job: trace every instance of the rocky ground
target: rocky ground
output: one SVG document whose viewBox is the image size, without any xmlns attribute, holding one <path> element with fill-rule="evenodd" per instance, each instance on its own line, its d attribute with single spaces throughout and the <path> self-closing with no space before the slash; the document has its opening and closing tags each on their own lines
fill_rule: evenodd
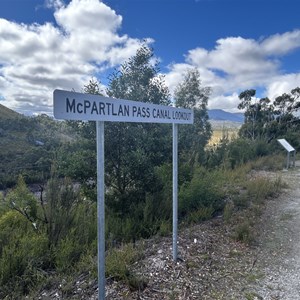
<svg viewBox="0 0 300 300">
<path fill-rule="evenodd" d="M 279 174 L 285 182 L 289 185 L 278 198 L 270 199 L 263 207 L 262 214 L 257 217 L 255 226 L 251 229 L 254 239 L 250 245 L 236 241 L 233 237 L 236 224 L 232 222 L 225 222 L 222 216 L 200 224 L 179 230 L 178 243 L 178 262 L 172 262 L 172 237 L 156 238 L 140 242 L 139 248 L 142 253 L 142 258 L 131 266 L 131 270 L 140 285 L 140 289 L 134 291 L 130 284 L 108 278 L 106 288 L 106 299 L 179 299 L 198 299 L 259 300 L 286 299 L 293 300 L 300 299 L 300 241 L 299 237 L 300 219 L 300 170 L 298 166 L 294 169 L 275 173 L 265 172 L 256 175 L 276 178 Z M 84 274 L 73 283 L 75 287 L 73 295 L 67 299 L 97 299 L 97 281 L 88 281 L 88 274 Z M 59 290 L 42 292 L 39 299 L 65 299 Z"/>
</svg>

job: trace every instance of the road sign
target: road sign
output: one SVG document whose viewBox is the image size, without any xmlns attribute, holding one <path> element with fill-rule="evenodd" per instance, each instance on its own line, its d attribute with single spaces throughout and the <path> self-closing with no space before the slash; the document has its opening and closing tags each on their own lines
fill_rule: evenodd
<svg viewBox="0 0 300 300">
<path fill-rule="evenodd" d="M 60 90 L 55 90 L 53 94 L 54 106 L 54 115 L 56 119 L 76 120 L 97 121 L 97 215 L 98 237 L 98 300 L 105 300 L 105 205 L 104 201 L 105 197 L 104 186 L 104 121 L 133 122 L 160 123 L 172 123 L 173 127 L 173 260 L 177 261 L 177 238 L 178 216 L 178 124 L 192 124 L 194 120 L 194 115 L 193 110 L 188 109 L 184 109 L 147 103 L 103 97 L 98 95 L 85 94 Z"/>
<path fill-rule="evenodd" d="M 97 95 L 85 94 L 58 90 L 54 90 L 54 115 L 56 119 L 79 120 L 102 121 L 129 122 L 164 123 L 191 124 L 193 123 L 194 115 L 192 110 L 141 102 L 110 98 Z"/>
</svg>

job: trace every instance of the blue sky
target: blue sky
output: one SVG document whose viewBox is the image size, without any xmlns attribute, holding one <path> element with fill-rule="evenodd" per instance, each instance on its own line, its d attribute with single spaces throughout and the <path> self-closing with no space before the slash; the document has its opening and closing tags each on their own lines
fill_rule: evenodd
<svg viewBox="0 0 300 300">
<path fill-rule="evenodd" d="M 252 88 L 256 89 L 258 98 L 268 96 L 272 99 L 300 85 L 300 0 L 107 0 L 102 2 L 98 0 L 0 0 L 0 103 L 25 114 L 52 113 L 52 93 L 55 88 L 80 91 L 90 78 L 97 76 L 104 86 L 107 82 L 107 75 L 130 57 L 134 55 L 142 40 L 147 39 L 160 63 L 161 71 L 171 92 L 181 82 L 186 71 L 191 68 L 197 68 L 200 73 L 203 85 L 212 87 L 212 94 L 208 103 L 209 108 L 218 108 L 236 112 L 239 92 Z"/>
</svg>

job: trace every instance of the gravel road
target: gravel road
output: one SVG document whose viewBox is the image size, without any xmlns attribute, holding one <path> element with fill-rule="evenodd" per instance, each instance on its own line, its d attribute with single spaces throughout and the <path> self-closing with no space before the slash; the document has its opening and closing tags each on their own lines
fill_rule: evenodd
<svg viewBox="0 0 300 300">
<path fill-rule="evenodd" d="M 300 226 L 300 162 L 296 162 L 296 168 L 280 172 L 283 179 L 289 186 L 279 198 L 269 201 L 264 214 L 262 217 L 263 222 L 261 223 L 262 229 L 259 239 L 259 252 L 257 258 L 256 265 L 253 271 L 256 272 L 257 278 L 253 285 L 253 289 L 257 295 L 257 299 L 272 300 L 272 299 L 291 300 L 295 300 L 300 299 Z"/>
</svg>

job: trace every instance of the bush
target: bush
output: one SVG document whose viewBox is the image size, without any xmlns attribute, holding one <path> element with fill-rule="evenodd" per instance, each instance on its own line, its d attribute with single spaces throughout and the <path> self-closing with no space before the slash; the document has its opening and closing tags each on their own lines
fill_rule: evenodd
<svg viewBox="0 0 300 300">
<path fill-rule="evenodd" d="M 245 221 L 241 223 L 238 225 L 237 226 L 235 230 L 235 239 L 244 243 L 248 244 L 252 243 L 254 239 L 252 231 L 252 227 L 249 221 L 245 220 Z"/>
<path fill-rule="evenodd" d="M 131 272 L 129 267 L 133 263 L 140 258 L 140 251 L 131 244 L 128 244 L 118 249 L 114 248 L 109 251 L 106 257 L 106 276 L 115 278 L 114 279 L 123 281 L 128 285 L 131 290 L 141 290 L 145 288 L 147 284 L 146 280 L 142 277 L 138 277 Z"/>
<path fill-rule="evenodd" d="M 70 234 L 68 236 L 61 240 L 55 249 L 55 261 L 56 269 L 60 272 L 72 271 L 72 267 L 79 261 L 81 256 L 84 251 L 85 245 L 81 244 L 78 239 Z"/>
<path fill-rule="evenodd" d="M 269 180 L 269 179 L 262 177 L 257 177 L 247 182 L 247 197 L 254 203 L 258 204 L 262 204 L 266 198 L 273 195 L 274 191 L 274 183 Z"/>
<path fill-rule="evenodd" d="M 198 168 L 195 173 L 191 181 L 191 182 L 185 184 L 180 188 L 179 195 L 179 216 L 184 217 L 193 212 L 195 213 L 196 211 L 203 213 L 205 208 L 208 209 L 211 215 L 216 211 L 222 209 L 223 205 L 224 205 L 223 200 L 225 197 L 222 186 L 223 180 L 221 173 L 217 171 L 213 171 L 209 172 L 203 168 Z M 205 214 L 207 217 L 207 212 Z"/>
<path fill-rule="evenodd" d="M 259 170 L 274 171 L 281 170 L 286 164 L 286 156 L 282 154 L 273 154 L 275 155 L 271 155 L 260 157 L 250 162 L 249 163 L 249 164 L 252 169 Z"/>
<path fill-rule="evenodd" d="M 188 217 L 188 222 L 191 223 L 196 223 L 196 224 L 202 221 L 208 220 L 212 218 L 214 211 L 215 211 L 214 208 L 210 207 L 204 207 L 190 213 Z"/>
<path fill-rule="evenodd" d="M 106 276 L 112 277 L 119 280 L 126 280 L 128 277 L 130 272 L 128 267 L 136 260 L 137 256 L 137 252 L 135 248 L 134 248 L 132 244 L 128 244 L 123 247 L 119 249 L 115 248 L 111 249 L 106 257 Z"/>
<path fill-rule="evenodd" d="M 48 268 L 50 263 L 50 255 L 48 248 L 47 238 L 44 234 L 39 234 L 33 229 L 32 224 L 17 212 L 11 211 L 3 215 L 0 219 L 0 283 L 2 290 L 0 294 L 1 299 L 1 293 L 9 293 L 14 290 L 14 292 L 19 290 L 22 294 L 26 294 L 43 276 L 41 270 Z"/>
</svg>

